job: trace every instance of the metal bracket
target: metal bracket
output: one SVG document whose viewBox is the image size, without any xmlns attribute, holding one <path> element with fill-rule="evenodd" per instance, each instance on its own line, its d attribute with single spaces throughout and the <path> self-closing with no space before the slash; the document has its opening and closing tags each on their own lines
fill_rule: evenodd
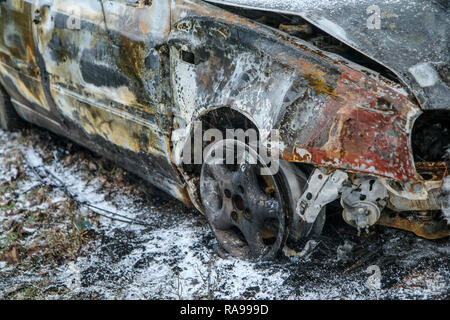
<svg viewBox="0 0 450 320">
<path fill-rule="evenodd" d="M 387 203 L 388 195 L 386 188 L 380 181 L 380 180 L 374 177 L 363 177 L 354 179 L 352 188 L 347 188 L 341 192 L 341 204 L 344 209 L 343 213 L 343 217 L 346 222 L 358 229 L 358 235 L 363 228 L 368 232 L 370 226 L 374 225 L 378 220 L 380 218 L 381 212 Z"/>
<path fill-rule="evenodd" d="M 323 172 L 319 169 L 316 169 L 308 180 L 307 188 L 298 201 L 296 208 L 296 213 L 305 221 L 310 224 L 314 223 L 323 206 L 339 198 L 341 191 L 344 186 L 344 182 L 348 181 L 348 175 L 343 171 L 337 170 L 328 175 Z"/>
</svg>

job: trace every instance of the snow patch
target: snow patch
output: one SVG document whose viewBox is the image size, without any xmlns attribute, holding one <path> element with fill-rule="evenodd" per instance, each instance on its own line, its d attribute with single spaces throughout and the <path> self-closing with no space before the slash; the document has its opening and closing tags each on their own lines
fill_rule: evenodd
<svg viewBox="0 0 450 320">
<path fill-rule="evenodd" d="M 30 149 L 23 150 L 23 154 L 28 164 L 33 167 L 38 167 L 43 165 L 43 162 L 41 157 L 37 154 L 35 150 L 30 148 Z"/>
<path fill-rule="evenodd" d="M 439 76 L 435 69 L 434 68 L 430 63 L 419 63 L 409 68 L 408 70 L 414 77 L 418 83 L 421 87 L 428 87 L 432 86 L 438 82 L 439 80 Z"/>
</svg>

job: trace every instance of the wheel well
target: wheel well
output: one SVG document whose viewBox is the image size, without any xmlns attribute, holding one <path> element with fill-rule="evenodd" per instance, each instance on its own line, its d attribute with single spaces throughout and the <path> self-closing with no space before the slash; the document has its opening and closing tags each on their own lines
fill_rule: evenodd
<svg viewBox="0 0 450 320">
<path fill-rule="evenodd" d="M 259 137 L 259 132 L 257 126 L 247 117 L 242 113 L 229 107 L 219 107 L 208 112 L 202 115 L 196 120 L 201 122 L 202 136 L 203 138 L 205 132 L 210 129 L 217 129 L 222 132 L 222 133 L 225 138 L 227 129 L 241 129 L 245 130 L 250 129 L 255 129 Z M 200 175 L 202 164 L 183 164 L 182 167 L 185 175 L 187 175 L 191 178 L 199 177 Z M 194 145 L 194 129 L 192 129 L 190 133 L 190 141 L 191 145 Z M 203 141 L 202 150 L 212 142 L 210 141 Z M 193 153 L 194 151 L 192 147 L 192 152 L 191 159 L 195 158 L 194 157 Z"/>
<path fill-rule="evenodd" d="M 287 218 L 288 228 L 293 239 L 298 239 L 302 236 L 304 231 L 298 219 L 293 219 L 294 215 L 295 202 L 300 195 L 303 189 L 300 184 L 300 180 L 307 182 L 307 177 L 314 167 L 302 163 L 298 169 L 296 163 L 286 163 L 283 165 L 284 173 L 288 176 L 277 176 L 278 182 L 282 182 L 290 190 L 283 190 L 282 195 L 285 199 L 288 211 Z M 258 134 L 257 138 L 259 139 L 259 131 L 256 125 L 245 115 L 238 111 L 228 107 L 220 107 L 202 115 L 197 120 L 202 122 L 202 136 L 209 129 L 217 129 L 221 131 L 224 137 L 227 129 L 244 129 L 242 130 L 254 129 Z M 202 164 L 182 164 L 182 172 L 185 180 L 189 181 L 188 185 L 189 193 L 193 199 L 194 205 L 202 212 L 204 212 L 201 202 L 200 191 L 200 179 Z M 323 226 L 324 218 L 324 211 L 322 218 L 314 228 L 314 233 L 320 233 Z M 192 129 L 190 133 L 190 144 L 194 145 L 194 130 Z M 203 149 L 212 142 L 209 141 L 203 141 Z M 307 175 L 303 176 L 302 172 L 306 171 Z M 291 193 L 295 190 L 295 194 Z M 193 154 L 190 158 L 193 159 Z"/>
<path fill-rule="evenodd" d="M 415 122 L 412 133 L 412 145 L 415 162 L 426 161 L 430 161 L 435 162 L 444 161 L 444 158 L 446 151 L 450 146 L 450 110 L 426 110 Z"/>
<path fill-rule="evenodd" d="M 256 126 L 250 119 L 240 112 L 229 107 L 218 107 L 220 108 L 212 109 L 191 122 L 200 121 L 202 125 L 202 137 L 207 130 L 215 128 L 221 131 L 225 135 L 226 129 L 242 129 L 246 130 L 252 128 L 259 134 Z M 200 179 L 202 164 L 190 164 L 182 163 L 179 167 L 182 179 L 186 182 L 187 191 L 193 204 L 200 212 L 204 213 L 200 195 Z M 194 144 L 194 126 L 191 127 L 190 138 L 185 142 L 191 144 L 192 147 Z M 202 150 L 212 142 L 201 140 L 203 141 Z M 191 159 L 194 159 L 194 148 L 191 148 Z"/>
</svg>

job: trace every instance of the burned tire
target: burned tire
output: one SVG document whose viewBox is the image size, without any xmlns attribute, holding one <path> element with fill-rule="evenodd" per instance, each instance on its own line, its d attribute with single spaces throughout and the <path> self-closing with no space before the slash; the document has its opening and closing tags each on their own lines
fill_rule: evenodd
<svg viewBox="0 0 450 320">
<path fill-rule="evenodd" d="M 273 259 L 284 244 L 288 235 L 287 224 L 288 208 L 282 181 L 279 174 L 269 175 L 260 175 L 262 165 L 253 149 L 244 144 L 246 160 L 232 164 L 225 164 L 220 158 L 214 158 L 214 155 L 225 150 L 234 149 L 240 142 L 233 140 L 222 140 L 211 146 L 202 167 L 200 183 L 201 200 L 210 226 L 222 248 L 234 257 L 245 259 L 268 260 Z M 249 158 L 255 160 L 249 162 Z"/>
<path fill-rule="evenodd" d="M 0 85 L 0 128 L 4 130 L 14 130 L 22 128 L 24 124 L 22 119 L 19 116 L 13 106 L 8 95 L 4 89 Z"/>
</svg>

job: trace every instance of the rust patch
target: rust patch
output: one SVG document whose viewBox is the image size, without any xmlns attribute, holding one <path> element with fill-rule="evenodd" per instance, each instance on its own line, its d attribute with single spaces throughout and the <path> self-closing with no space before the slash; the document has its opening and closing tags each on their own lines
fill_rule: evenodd
<svg viewBox="0 0 450 320">
<path fill-rule="evenodd" d="M 416 166 L 417 172 L 425 179 L 423 180 L 432 181 L 437 181 L 441 182 L 444 177 L 446 176 L 446 172 L 448 172 L 448 168 L 446 163 L 444 162 L 416 162 Z"/>
<path fill-rule="evenodd" d="M 306 149 L 311 155 L 310 163 L 337 168 L 342 168 L 362 173 L 378 175 L 403 181 L 420 180 L 415 170 L 409 138 L 413 121 L 420 113 L 420 109 L 410 102 L 407 98 L 353 70 L 343 67 L 344 70 L 338 80 L 336 91 L 336 97 L 330 96 L 324 104 L 321 117 L 317 124 L 309 126 L 308 140 L 303 140 L 300 145 L 293 141 L 286 141 L 284 145 L 294 145 L 285 149 L 283 153 L 283 159 L 289 161 L 299 161 L 299 155 L 295 152 L 296 148 Z M 327 136 L 325 144 L 321 137 Z"/>
<path fill-rule="evenodd" d="M 377 223 L 384 226 L 396 228 L 412 232 L 418 236 L 428 239 L 438 239 L 448 237 L 450 234 L 450 230 L 448 225 L 445 220 L 436 221 L 432 219 L 428 220 L 423 220 L 420 218 L 414 218 L 411 220 L 405 217 L 402 217 L 398 215 L 391 216 L 387 213 L 383 213 Z"/>
</svg>

